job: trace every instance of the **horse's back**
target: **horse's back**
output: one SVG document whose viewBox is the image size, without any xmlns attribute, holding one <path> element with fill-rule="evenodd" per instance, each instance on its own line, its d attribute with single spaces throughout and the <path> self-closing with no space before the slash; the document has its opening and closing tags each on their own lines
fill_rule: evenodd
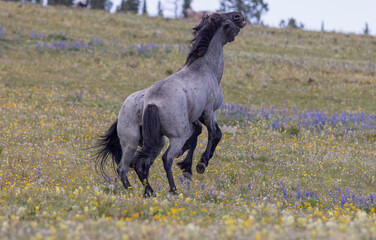
<svg viewBox="0 0 376 240">
<path fill-rule="evenodd" d="M 131 141 L 138 144 L 140 137 L 140 127 L 142 123 L 142 118 L 144 99 L 146 90 L 142 90 L 137 92 L 136 92 L 127 97 L 122 106 L 120 111 L 118 115 L 118 124 L 117 129 L 119 137 L 122 142 L 127 142 Z"/>
</svg>

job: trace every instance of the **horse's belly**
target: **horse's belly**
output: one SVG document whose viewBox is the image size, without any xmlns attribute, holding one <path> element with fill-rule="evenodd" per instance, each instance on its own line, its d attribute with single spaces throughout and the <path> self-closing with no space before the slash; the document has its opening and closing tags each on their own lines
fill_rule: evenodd
<svg viewBox="0 0 376 240">
<path fill-rule="evenodd" d="M 193 122 L 199 119 L 203 113 L 204 109 L 205 109 L 207 104 L 208 104 L 207 99 L 207 94 L 203 93 L 199 91 L 192 91 L 193 94 L 191 96 L 188 101 L 188 108 L 189 118 L 190 122 Z"/>
</svg>

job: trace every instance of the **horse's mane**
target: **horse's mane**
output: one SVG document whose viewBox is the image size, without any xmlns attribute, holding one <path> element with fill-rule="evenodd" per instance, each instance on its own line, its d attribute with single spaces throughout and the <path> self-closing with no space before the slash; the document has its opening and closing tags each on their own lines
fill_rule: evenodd
<svg viewBox="0 0 376 240">
<path fill-rule="evenodd" d="M 217 30 L 218 30 L 225 18 L 219 14 L 213 13 L 214 14 L 204 16 L 201 21 L 197 26 L 193 28 L 193 32 L 192 33 L 194 37 L 191 41 L 191 49 L 186 60 L 185 65 L 190 65 L 197 59 L 205 55 L 208 49 L 210 43 Z"/>
</svg>

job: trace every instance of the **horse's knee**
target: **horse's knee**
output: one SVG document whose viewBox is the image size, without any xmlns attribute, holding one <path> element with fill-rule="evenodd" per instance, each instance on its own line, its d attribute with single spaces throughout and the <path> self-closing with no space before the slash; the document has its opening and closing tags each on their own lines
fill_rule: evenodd
<svg viewBox="0 0 376 240">
<path fill-rule="evenodd" d="M 196 123 L 194 125 L 195 127 L 195 131 L 194 131 L 197 136 L 201 134 L 202 132 L 202 124 L 200 123 Z"/>
<path fill-rule="evenodd" d="M 222 137 L 222 135 L 223 135 L 221 130 L 220 130 L 218 126 L 217 126 L 215 130 L 214 130 L 212 135 L 211 138 L 216 141 L 220 141 Z"/>
</svg>

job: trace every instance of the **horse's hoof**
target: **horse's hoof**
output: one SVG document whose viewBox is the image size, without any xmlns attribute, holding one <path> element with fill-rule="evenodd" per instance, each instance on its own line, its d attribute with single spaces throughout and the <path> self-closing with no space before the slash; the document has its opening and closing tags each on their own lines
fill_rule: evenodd
<svg viewBox="0 0 376 240">
<path fill-rule="evenodd" d="M 144 196 L 145 198 L 149 198 L 155 196 L 155 195 L 154 191 L 145 191 Z"/>
<path fill-rule="evenodd" d="M 132 189 L 132 187 L 129 183 L 122 181 L 123 186 L 125 190 L 127 190 L 130 189 L 128 190 Z"/>
<path fill-rule="evenodd" d="M 178 165 L 180 169 L 183 170 L 185 169 L 183 165 L 184 165 L 183 162 L 184 164 L 183 160 L 182 162 L 178 162 L 177 165 L 177 167 Z"/>
<path fill-rule="evenodd" d="M 196 167 L 196 171 L 200 174 L 203 174 L 205 172 L 206 166 L 204 163 L 200 162 L 199 162 Z"/>
<path fill-rule="evenodd" d="M 192 174 L 188 172 L 183 172 L 183 176 L 189 180 L 192 181 Z"/>
<path fill-rule="evenodd" d="M 177 189 L 173 190 L 169 190 L 169 194 L 170 193 L 174 195 L 177 195 Z"/>
</svg>

